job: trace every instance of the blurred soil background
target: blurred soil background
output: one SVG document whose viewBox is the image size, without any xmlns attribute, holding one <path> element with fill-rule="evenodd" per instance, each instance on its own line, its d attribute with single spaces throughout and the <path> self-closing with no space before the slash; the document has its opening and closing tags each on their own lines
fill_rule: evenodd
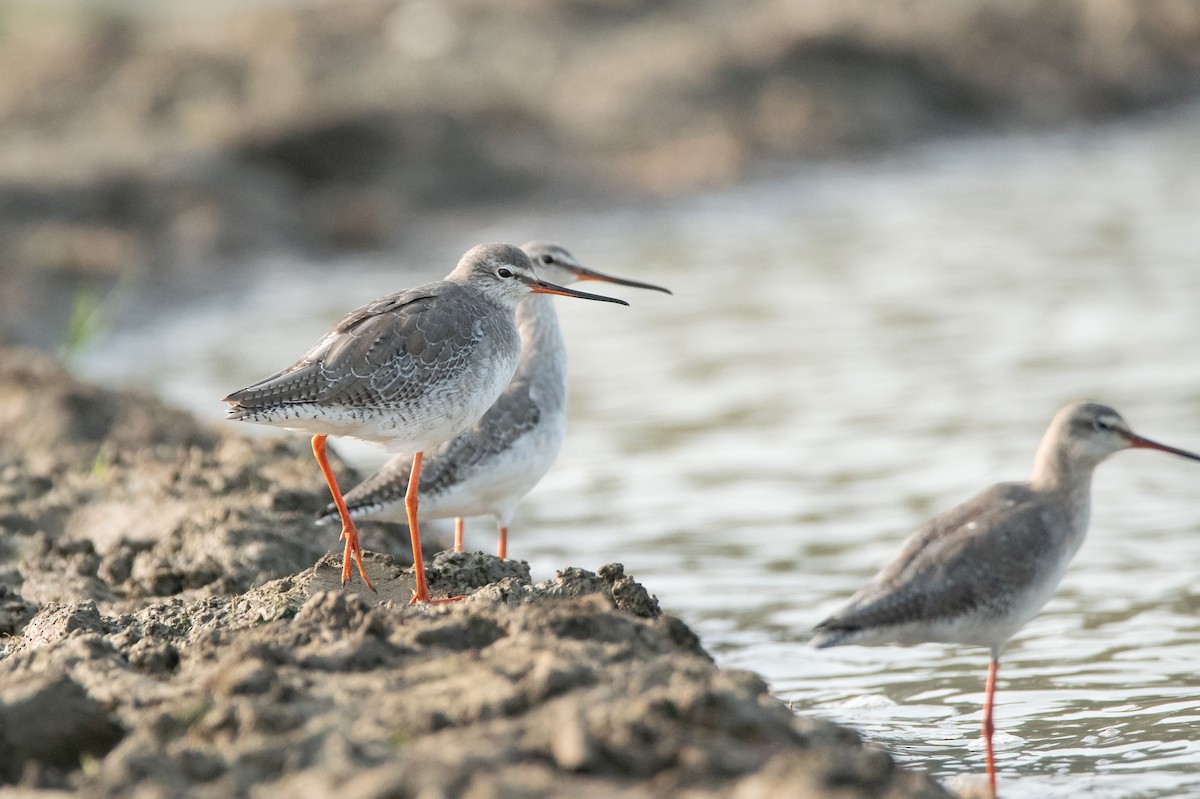
<svg viewBox="0 0 1200 799">
<path fill-rule="evenodd" d="M 639 203 L 716 187 L 817 159 L 857 157 L 934 136 L 1035 129 L 1105 120 L 1192 98 L 1200 88 L 1200 5 L 1188 0 L 907 0 L 895 3 L 759 0 L 738 3 L 617 0 L 356 0 L 352 2 L 51 2 L 0 4 L 0 264 L 0 339 L 52 347 L 67 337 L 79 292 L 100 297 L 120 280 L 180 295 L 202 291 L 215 270 L 238 270 L 247 254 L 278 250 L 313 253 L 396 248 L 422 220 L 458 209 L 516 202 Z"/>
</svg>

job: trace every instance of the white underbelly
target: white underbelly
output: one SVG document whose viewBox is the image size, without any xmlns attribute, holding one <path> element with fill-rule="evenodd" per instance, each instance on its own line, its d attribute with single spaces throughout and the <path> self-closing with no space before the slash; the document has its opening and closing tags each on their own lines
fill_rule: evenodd
<svg viewBox="0 0 1200 799">
<path fill-rule="evenodd" d="M 540 481 L 552 466 L 561 445 L 562 436 L 554 431 L 536 431 L 520 438 L 513 446 L 481 463 L 462 479 L 435 493 L 420 495 L 420 518 L 439 518 L 493 515 L 503 524 L 507 524 L 520 500 Z"/>
</svg>

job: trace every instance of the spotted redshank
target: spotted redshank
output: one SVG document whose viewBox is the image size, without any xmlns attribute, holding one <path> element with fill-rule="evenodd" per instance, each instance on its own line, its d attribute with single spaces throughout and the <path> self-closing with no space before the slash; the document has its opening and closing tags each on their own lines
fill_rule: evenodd
<svg viewBox="0 0 1200 799">
<path fill-rule="evenodd" d="M 363 566 L 357 530 L 349 514 L 326 456 L 326 436 L 346 436 L 383 444 L 391 450 L 416 453 L 405 501 L 413 552 L 416 585 L 413 601 L 430 601 L 423 565 L 417 519 L 417 489 L 420 478 L 422 453 L 464 432 L 486 412 L 510 381 L 518 365 L 520 344 L 514 313 L 520 300 L 531 292 L 570 296 L 628 305 L 624 301 L 557 286 L 538 278 L 526 254 L 514 245 L 492 244 L 473 247 L 444 280 L 385 296 L 350 313 L 293 365 L 225 398 L 230 419 L 267 424 L 312 433 L 312 447 L 341 517 L 344 546 L 342 584 L 350 580 L 352 559 L 365 583 L 373 589 Z"/>
<path fill-rule="evenodd" d="M 517 307 L 516 318 L 521 340 L 521 360 L 512 381 L 485 415 L 463 434 L 425 453 L 418 494 L 421 520 L 455 517 L 455 551 L 462 551 L 462 517 L 489 515 L 495 518 L 499 531 L 498 556 L 506 558 L 508 528 L 519 501 L 540 481 L 553 464 L 565 436 L 567 407 L 566 352 L 552 298 L 528 294 Z M 401 453 L 344 496 L 351 518 L 404 521 L 403 497 L 410 478 L 412 457 Z M 560 284 L 591 280 L 671 293 L 662 287 L 603 274 L 583 267 L 563 246 L 535 240 L 523 246 L 541 278 Z M 337 507 L 331 504 L 317 521 L 328 524 L 338 519 Z"/>
<path fill-rule="evenodd" d="M 918 644 L 926 641 L 986 646 L 992 654 L 986 683 L 983 719 L 987 774 L 992 795 L 997 794 L 993 744 L 993 709 L 999 656 L 1008 639 L 1034 617 L 1051 596 L 1083 540 L 1089 520 L 1091 476 L 1097 464 L 1124 448 L 1155 449 L 1200 461 L 1200 455 L 1160 444 L 1135 434 L 1113 408 L 1090 401 L 1067 405 L 1057 413 L 1040 443 L 1030 481 L 997 484 L 963 504 L 934 518 L 911 535 L 896 558 L 839 610 L 817 626 L 812 644 L 819 648 L 843 645 Z"/>
</svg>

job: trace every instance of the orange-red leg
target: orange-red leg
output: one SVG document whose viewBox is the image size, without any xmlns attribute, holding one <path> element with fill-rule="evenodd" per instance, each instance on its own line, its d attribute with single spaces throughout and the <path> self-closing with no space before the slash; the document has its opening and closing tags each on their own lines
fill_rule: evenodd
<svg viewBox="0 0 1200 799">
<path fill-rule="evenodd" d="M 505 559 L 507 558 L 507 539 L 508 531 L 506 526 L 499 526 L 498 558 Z"/>
<path fill-rule="evenodd" d="M 997 782 L 993 744 L 994 722 L 993 715 L 996 678 L 998 667 L 998 658 L 993 657 L 990 663 L 986 682 L 982 729 L 985 742 L 986 766 L 990 789 L 990 793 L 993 798 L 997 796 Z"/>
<path fill-rule="evenodd" d="M 410 604 L 421 602 L 436 604 L 458 601 L 466 597 L 460 596 L 433 599 L 429 595 L 421 548 L 418 522 L 417 518 L 419 482 L 423 453 L 418 452 L 414 455 L 409 484 L 405 498 L 405 503 L 412 547 L 416 585 Z"/>
<path fill-rule="evenodd" d="M 423 453 L 418 451 L 414 456 L 410 475 L 410 479 L 405 498 L 405 503 L 410 534 L 413 558 L 416 585 L 410 604 L 414 602 L 429 602 L 429 596 L 424 567 L 417 516 L 417 504 L 420 473 Z"/>
<path fill-rule="evenodd" d="M 455 523 L 454 546 L 454 552 L 459 553 L 463 551 L 463 517 L 455 517 Z"/>
<path fill-rule="evenodd" d="M 326 455 L 326 435 L 315 435 L 312 440 L 312 449 L 328 485 L 342 522 L 342 532 L 341 537 L 345 542 L 343 558 L 342 581 L 343 587 L 351 578 L 351 561 L 355 563 L 364 582 L 372 591 L 376 590 L 365 572 L 357 530 L 350 516 Z"/>
</svg>

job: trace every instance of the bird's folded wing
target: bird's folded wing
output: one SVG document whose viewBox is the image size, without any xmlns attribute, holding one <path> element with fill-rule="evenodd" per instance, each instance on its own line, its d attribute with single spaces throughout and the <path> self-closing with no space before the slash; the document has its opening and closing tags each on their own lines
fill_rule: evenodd
<svg viewBox="0 0 1200 799">
<path fill-rule="evenodd" d="M 997 485 L 967 502 L 931 520 L 909 538 L 898 557 L 883 570 L 842 609 L 818 626 L 822 629 L 841 630 L 890 626 L 990 611 L 1002 612 L 1012 596 L 1011 586 L 1030 584 L 1047 562 L 1043 554 L 1053 545 L 1043 504 L 1038 502 L 1025 484 L 1010 483 Z"/>
<path fill-rule="evenodd" d="M 484 336 L 481 325 L 462 324 L 462 304 L 451 294 L 436 297 L 430 292 L 415 289 L 384 297 L 350 313 L 293 365 L 224 399 L 240 408 L 257 408 L 291 404 L 346 405 L 362 408 L 398 406 L 420 395 L 429 384 L 466 367 L 465 352 Z"/>
</svg>

